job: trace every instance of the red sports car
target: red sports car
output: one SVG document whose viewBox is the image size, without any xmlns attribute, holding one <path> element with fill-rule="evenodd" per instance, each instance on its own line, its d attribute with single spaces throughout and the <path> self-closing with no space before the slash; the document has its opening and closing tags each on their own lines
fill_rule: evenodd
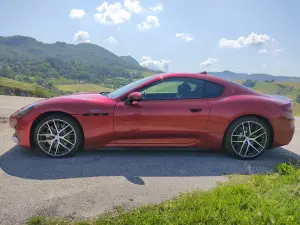
<svg viewBox="0 0 300 225">
<path fill-rule="evenodd" d="M 27 106 L 13 113 L 10 118 L 10 126 L 15 129 L 13 140 L 21 146 L 27 148 L 36 148 L 49 156 L 60 157 L 72 155 L 81 149 L 102 149 L 110 147 L 116 148 L 153 147 L 161 149 L 178 147 L 183 149 L 192 148 L 200 149 L 223 150 L 235 157 L 243 159 L 252 159 L 262 154 L 265 150 L 285 145 L 291 141 L 294 133 L 294 117 L 292 111 L 292 102 L 281 97 L 265 95 L 239 84 L 213 76 L 202 74 L 172 73 L 167 74 L 158 74 L 135 81 L 112 92 L 92 93 L 79 93 L 42 100 Z"/>
</svg>

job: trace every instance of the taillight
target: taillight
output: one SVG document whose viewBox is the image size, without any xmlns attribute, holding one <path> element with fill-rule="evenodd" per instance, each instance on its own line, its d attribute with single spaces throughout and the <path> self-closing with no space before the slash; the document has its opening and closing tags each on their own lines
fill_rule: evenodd
<svg viewBox="0 0 300 225">
<path fill-rule="evenodd" d="M 281 113 L 284 118 L 290 120 L 294 120 L 294 116 L 292 111 L 293 107 L 293 106 L 292 102 L 289 103 L 282 106 L 282 111 Z"/>
</svg>

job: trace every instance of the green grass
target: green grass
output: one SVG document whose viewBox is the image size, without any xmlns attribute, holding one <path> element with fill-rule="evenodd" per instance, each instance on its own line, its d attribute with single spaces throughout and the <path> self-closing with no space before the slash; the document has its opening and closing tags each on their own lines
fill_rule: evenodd
<svg viewBox="0 0 300 225">
<path fill-rule="evenodd" d="M 270 83 L 258 82 L 254 88 L 257 91 L 267 94 L 276 94 L 277 91 L 279 91 L 280 87 L 274 83 Z"/>
<path fill-rule="evenodd" d="M 62 78 L 56 78 L 54 79 L 50 79 L 50 82 L 55 85 L 60 85 L 75 84 L 76 82 L 74 80 Z"/>
<path fill-rule="evenodd" d="M 100 225 L 139 225 L 141 224 L 166 225 L 170 224 L 175 225 L 188 225 L 197 224 L 210 225 L 215 224 L 230 225 L 234 224 L 243 225 L 284 224 L 289 225 L 296 224 L 300 224 L 300 169 L 294 167 L 288 164 L 283 164 L 276 167 L 277 173 L 269 175 L 242 175 L 232 176 L 230 181 L 219 185 L 215 188 L 207 191 L 195 191 L 191 193 L 186 193 L 176 198 L 164 202 L 160 204 L 144 206 L 138 208 L 130 211 L 126 211 L 119 208 L 114 212 L 89 220 L 81 221 L 72 221 L 64 219 L 37 217 L 30 219 L 27 224 L 30 225 L 59 225 L 68 224 L 77 225 L 81 224 Z"/>
<path fill-rule="evenodd" d="M 14 80 L 12 79 L 1 77 L 0 78 L 0 90 L 2 87 L 16 90 L 18 90 L 30 93 L 32 95 L 38 97 L 51 97 L 56 95 L 56 93 L 55 93 L 49 89 L 45 89 L 45 88 L 28 83 Z"/>
<path fill-rule="evenodd" d="M 29 91 L 33 91 L 35 87 L 33 84 L 23 82 L 14 80 L 12 79 L 1 77 L 0 78 L 0 86 L 4 86 L 12 88 L 16 88 L 22 90 Z"/>
<path fill-rule="evenodd" d="M 97 84 L 70 84 L 65 85 L 56 85 L 57 88 L 62 91 L 69 92 L 96 92 L 109 91 L 113 90 L 111 88 L 105 87 L 101 85 Z"/>
</svg>

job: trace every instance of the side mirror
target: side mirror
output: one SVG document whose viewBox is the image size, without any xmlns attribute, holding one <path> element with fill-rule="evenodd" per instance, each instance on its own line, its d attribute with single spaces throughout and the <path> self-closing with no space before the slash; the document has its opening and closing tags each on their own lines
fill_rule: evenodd
<svg viewBox="0 0 300 225">
<path fill-rule="evenodd" d="M 139 92 L 134 92 L 130 94 L 129 94 L 126 102 L 125 103 L 125 104 L 130 105 L 136 105 L 139 100 L 140 102 L 143 98 L 141 93 Z"/>
</svg>

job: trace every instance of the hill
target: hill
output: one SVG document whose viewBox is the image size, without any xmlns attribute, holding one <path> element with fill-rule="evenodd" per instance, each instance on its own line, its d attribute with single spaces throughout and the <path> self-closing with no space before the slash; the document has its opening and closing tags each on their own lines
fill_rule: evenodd
<svg viewBox="0 0 300 225">
<path fill-rule="evenodd" d="M 126 62 L 130 64 L 135 66 L 140 67 L 140 65 L 133 57 L 129 56 L 120 56 L 121 59 Z"/>
<path fill-rule="evenodd" d="M 300 77 L 280 76 L 276 76 L 268 74 L 251 74 L 241 73 L 237 73 L 230 71 L 226 71 L 226 70 L 222 72 L 208 72 L 208 74 L 209 74 L 226 79 L 231 80 L 252 80 L 264 82 L 265 81 L 284 82 L 300 82 Z"/>
<path fill-rule="evenodd" d="M 75 45 L 62 42 L 58 42 L 51 44 L 44 43 L 30 37 L 21 36 L 0 37 L 0 77 L 4 77 L 21 81 L 32 83 L 36 83 L 47 88 L 52 88 L 48 81 L 52 79 L 58 79 L 62 78 L 75 80 L 86 83 L 102 83 L 106 78 L 113 79 L 116 77 L 122 77 L 128 79 L 135 79 L 143 77 L 143 74 L 148 73 L 152 74 L 159 72 L 150 70 L 139 65 L 139 63 L 131 57 L 127 56 L 120 57 L 116 55 L 104 48 L 95 44 L 85 43 Z"/>
</svg>

